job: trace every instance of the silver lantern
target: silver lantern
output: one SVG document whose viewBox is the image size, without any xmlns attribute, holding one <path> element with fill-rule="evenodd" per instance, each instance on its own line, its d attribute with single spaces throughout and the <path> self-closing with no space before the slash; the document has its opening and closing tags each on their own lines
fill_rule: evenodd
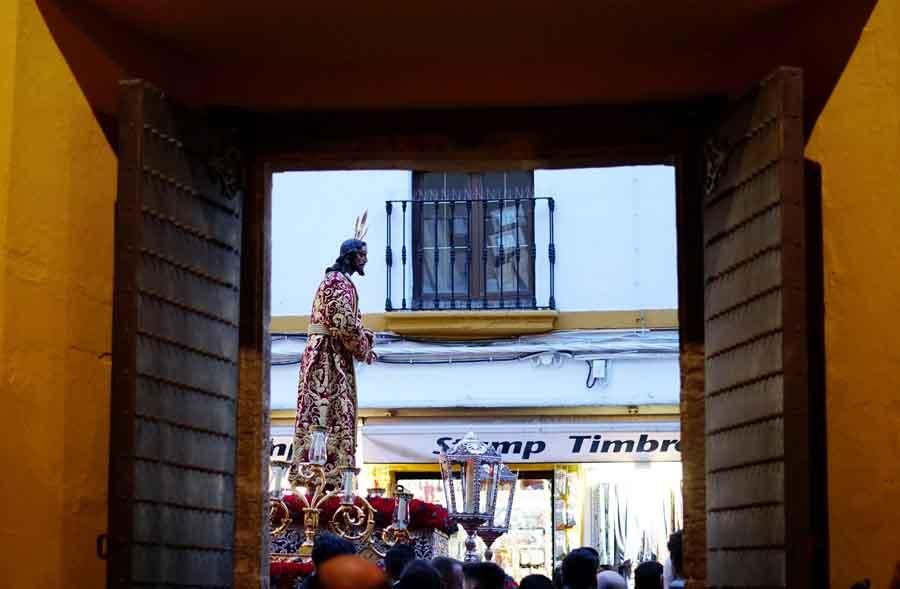
<svg viewBox="0 0 900 589">
<path fill-rule="evenodd" d="M 478 535 L 486 544 L 485 560 L 492 560 L 493 555 L 492 546 L 496 539 L 509 531 L 512 509 L 518 478 L 518 474 L 511 471 L 506 465 L 501 463 L 498 481 L 495 492 L 491 500 L 490 512 L 494 515 L 492 519 L 484 523 L 477 531 Z M 485 477 L 490 473 L 485 472 Z"/>
<path fill-rule="evenodd" d="M 492 446 L 477 439 L 473 433 L 469 433 L 458 442 L 446 451 L 441 453 L 439 459 L 446 502 L 450 516 L 467 532 L 465 562 L 479 561 L 480 557 L 476 549 L 476 530 L 485 523 L 493 521 L 496 507 L 497 491 L 501 468 L 501 456 Z"/>
</svg>

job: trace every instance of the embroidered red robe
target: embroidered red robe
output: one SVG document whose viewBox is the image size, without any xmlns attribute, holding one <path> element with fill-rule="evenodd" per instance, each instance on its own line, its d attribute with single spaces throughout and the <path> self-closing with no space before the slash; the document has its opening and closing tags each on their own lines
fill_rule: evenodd
<svg viewBox="0 0 900 589">
<path fill-rule="evenodd" d="M 328 434 L 326 472 L 328 483 L 338 488 L 340 484 L 339 466 L 343 463 L 355 465 L 357 394 L 354 360 L 368 361 L 374 342 L 374 334 L 363 327 L 356 289 L 349 277 L 340 272 L 328 272 L 316 292 L 311 313 L 309 334 L 301 362 L 294 444 L 293 449 L 295 463 L 307 460 L 310 426 L 318 424 L 326 426 Z"/>
</svg>

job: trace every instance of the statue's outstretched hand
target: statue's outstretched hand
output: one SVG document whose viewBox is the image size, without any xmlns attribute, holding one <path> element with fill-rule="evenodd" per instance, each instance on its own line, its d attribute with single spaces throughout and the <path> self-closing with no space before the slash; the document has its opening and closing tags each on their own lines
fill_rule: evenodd
<svg viewBox="0 0 900 589">
<path fill-rule="evenodd" d="M 366 361 L 367 364 L 371 364 L 377 360 L 377 355 L 374 351 L 370 350 L 367 356 Z"/>
</svg>

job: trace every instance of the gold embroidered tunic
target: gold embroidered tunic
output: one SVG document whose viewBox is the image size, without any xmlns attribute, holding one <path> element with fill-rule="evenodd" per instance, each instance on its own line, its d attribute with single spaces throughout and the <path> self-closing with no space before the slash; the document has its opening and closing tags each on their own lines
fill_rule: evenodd
<svg viewBox="0 0 900 589">
<path fill-rule="evenodd" d="M 310 426 L 318 424 L 326 427 L 328 434 L 326 472 L 328 482 L 336 488 L 340 486 L 340 474 L 338 468 L 343 462 L 352 466 L 355 462 L 357 394 L 354 360 L 370 361 L 375 335 L 363 327 L 356 288 L 348 276 L 340 272 L 327 272 L 314 297 L 307 342 L 301 361 L 294 443 L 294 463 L 307 461 Z"/>
</svg>

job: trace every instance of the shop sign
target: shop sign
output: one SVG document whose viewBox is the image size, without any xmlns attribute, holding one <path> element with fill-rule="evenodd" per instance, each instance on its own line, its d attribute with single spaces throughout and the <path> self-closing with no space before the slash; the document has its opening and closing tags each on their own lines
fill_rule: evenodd
<svg viewBox="0 0 900 589">
<path fill-rule="evenodd" d="M 492 444 L 501 454 L 507 463 L 545 462 L 552 463 L 628 462 L 639 461 L 681 461 L 680 433 L 676 426 L 669 424 L 654 427 L 628 423 L 624 428 L 603 424 L 593 425 L 580 423 L 561 427 L 549 427 L 530 424 L 479 427 L 450 424 L 424 428 L 420 426 L 364 426 L 362 434 L 362 455 L 365 463 L 435 463 L 441 450 L 447 449 L 469 431 L 473 431 L 479 438 Z M 272 458 L 284 460 L 292 459 L 291 436 L 273 437 Z"/>
</svg>

